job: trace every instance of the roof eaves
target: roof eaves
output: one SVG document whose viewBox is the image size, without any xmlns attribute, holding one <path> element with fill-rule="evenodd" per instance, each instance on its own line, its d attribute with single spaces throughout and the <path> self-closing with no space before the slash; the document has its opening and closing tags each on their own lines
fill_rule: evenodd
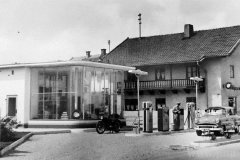
<svg viewBox="0 0 240 160">
<path fill-rule="evenodd" d="M 230 50 L 228 53 L 228 55 L 231 55 L 240 43 L 240 39 L 238 39 L 238 40 Z"/>
<path fill-rule="evenodd" d="M 197 60 L 191 60 L 187 61 L 183 61 L 173 62 L 157 63 L 147 64 L 145 65 L 143 64 L 135 65 L 133 65 L 137 67 L 138 66 L 150 66 L 163 65 L 178 64 L 191 63 L 195 63 L 199 61 Z"/>
<path fill-rule="evenodd" d="M 119 69 L 127 71 L 130 70 L 134 70 L 135 68 L 135 67 L 119 65 L 111 64 L 102 63 L 87 61 L 57 61 L 55 62 L 49 62 L 31 63 L 24 63 L 18 64 L 20 63 L 14 64 L 4 65 L 0 65 L 0 69 L 13 68 L 31 68 L 48 67 L 53 67 L 70 66 L 81 66 L 98 67 L 114 69 Z"/>
</svg>

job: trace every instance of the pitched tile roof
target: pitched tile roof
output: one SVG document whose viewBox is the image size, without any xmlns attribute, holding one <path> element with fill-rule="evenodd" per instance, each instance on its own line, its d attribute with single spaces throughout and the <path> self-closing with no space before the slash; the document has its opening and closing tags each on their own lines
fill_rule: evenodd
<svg viewBox="0 0 240 160">
<path fill-rule="evenodd" d="M 97 55 L 92 55 L 89 57 L 84 56 L 80 57 L 73 57 L 69 60 L 72 61 L 81 61 L 79 60 L 84 61 L 98 62 L 101 55 L 99 54 Z"/>
<path fill-rule="evenodd" d="M 207 58 L 212 57 L 218 57 L 225 56 L 229 55 L 233 48 L 238 42 L 240 38 L 240 26 L 234 26 L 228 27 L 215 29 L 195 31 L 193 36 L 189 38 L 183 38 L 183 33 L 180 33 L 138 38 L 128 38 L 121 43 L 117 47 L 104 57 L 104 62 L 123 65 L 132 66 L 154 65 L 174 63 L 184 63 L 198 61 L 203 57 Z"/>
</svg>

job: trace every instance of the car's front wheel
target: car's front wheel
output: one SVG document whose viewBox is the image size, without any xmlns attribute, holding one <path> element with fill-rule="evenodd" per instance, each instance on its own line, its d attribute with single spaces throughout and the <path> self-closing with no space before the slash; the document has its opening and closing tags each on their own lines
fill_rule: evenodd
<svg viewBox="0 0 240 160">
<path fill-rule="evenodd" d="M 231 134 L 230 133 L 226 133 L 225 136 L 227 139 L 231 139 Z"/>
<path fill-rule="evenodd" d="M 211 140 L 216 140 L 216 135 L 214 134 L 211 135 Z"/>
<path fill-rule="evenodd" d="M 196 130 L 196 132 L 197 136 L 201 136 L 202 135 L 202 131 L 200 130 Z"/>
</svg>

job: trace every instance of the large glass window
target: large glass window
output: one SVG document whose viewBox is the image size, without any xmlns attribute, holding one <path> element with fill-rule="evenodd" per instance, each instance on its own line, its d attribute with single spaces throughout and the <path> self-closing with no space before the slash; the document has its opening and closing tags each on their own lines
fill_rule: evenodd
<svg viewBox="0 0 240 160">
<path fill-rule="evenodd" d="M 95 108 L 94 101 L 95 93 L 94 95 L 95 90 L 95 86 L 94 82 L 95 78 L 95 73 L 94 68 L 89 67 L 85 67 L 85 70 L 83 79 L 84 83 L 83 94 L 83 110 L 81 114 L 81 118 L 86 119 L 95 119 L 98 117 L 93 117 Z"/>
<path fill-rule="evenodd" d="M 99 119 L 102 114 L 107 114 L 116 113 L 121 114 L 122 109 L 121 108 L 121 84 L 123 81 L 123 72 L 116 70 L 100 68 L 88 67 L 55 67 L 53 68 L 38 68 L 32 69 L 31 74 L 31 119 L 62 120 L 67 120 L 76 118 L 72 116 L 73 112 L 77 110 L 80 114 L 79 119 L 85 120 L 94 119 Z"/>
<path fill-rule="evenodd" d="M 71 87 L 73 84 L 71 80 L 72 78 L 72 74 L 70 68 L 49 68 L 47 69 L 32 69 L 32 82 L 31 111 L 31 118 L 34 119 L 60 119 L 65 120 L 71 118 L 71 112 L 70 112 L 74 106 L 73 105 L 73 100 L 74 93 L 72 89 L 74 87 Z"/>
</svg>

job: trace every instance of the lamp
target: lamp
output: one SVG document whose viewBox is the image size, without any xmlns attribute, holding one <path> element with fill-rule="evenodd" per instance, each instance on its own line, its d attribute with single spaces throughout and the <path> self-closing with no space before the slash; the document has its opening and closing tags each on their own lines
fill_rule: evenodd
<svg viewBox="0 0 240 160">
<path fill-rule="evenodd" d="M 137 79 L 137 92 L 138 106 L 138 130 L 139 128 L 138 133 L 140 133 L 140 113 L 139 98 L 139 77 L 142 75 L 148 75 L 148 72 L 146 72 L 142 71 L 138 69 L 136 70 L 129 70 L 128 72 L 136 75 Z"/>
<path fill-rule="evenodd" d="M 190 77 L 190 80 L 193 80 L 195 82 L 196 86 L 196 109 L 197 107 L 198 93 L 198 82 L 202 81 L 204 80 L 200 77 Z"/>
</svg>

